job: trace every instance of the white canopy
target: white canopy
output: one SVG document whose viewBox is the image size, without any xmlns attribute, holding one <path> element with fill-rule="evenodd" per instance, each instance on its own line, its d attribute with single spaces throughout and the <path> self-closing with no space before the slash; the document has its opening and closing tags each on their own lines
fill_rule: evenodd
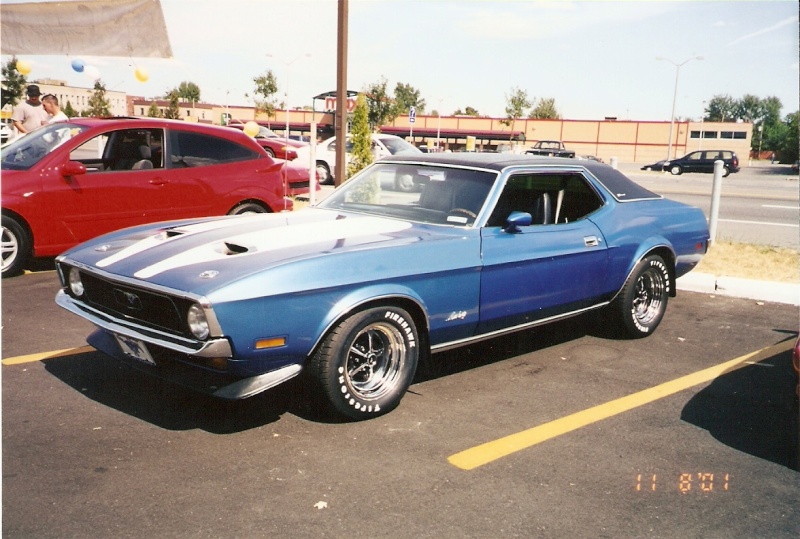
<svg viewBox="0 0 800 539">
<path fill-rule="evenodd" d="M 69 55 L 172 58 L 172 52 L 161 7 L 160 0 L 73 0 L 69 1 L 8 4 L 0 4 L 0 52 L 5 55 Z"/>
</svg>

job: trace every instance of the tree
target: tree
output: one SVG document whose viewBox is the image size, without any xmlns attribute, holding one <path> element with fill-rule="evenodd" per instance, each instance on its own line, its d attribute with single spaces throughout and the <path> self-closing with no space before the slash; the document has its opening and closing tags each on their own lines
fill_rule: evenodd
<svg viewBox="0 0 800 539">
<path fill-rule="evenodd" d="M 77 117 L 78 116 L 78 112 L 73 108 L 70 101 L 67 101 L 63 109 L 62 109 L 66 116 L 69 118 Z"/>
<path fill-rule="evenodd" d="M 195 83 L 187 81 L 182 81 L 176 89 L 179 98 L 189 102 L 196 103 L 200 101 L 200 96 L 201 94 L 199 86 Z"/>
<path fill-rule="evenodd" d="M 147 113 L 147 117 L 158 118 L 162 117 L 162 115 L 161 111 L 157 105 L 157 104 L 153 102 L 150 106 Z"/>
<path fill-rule="evenodd" d="M 364 94 L 359 94 L 356 101 L 356 105 L 351 123 L 350 138 L 353 145 L 349 162 L 347 166 L 346 177 L 348 179 L 355 174 L 373 162 L 373 156 L 371 151 L 372 145 L 372 132 L 370 128 L 368 117 L 369 112 L 366 100 Z"/>
<path fill-rule="evenodd" d="M 397 117 L 398 113 L 394 101 L 388 96 L 387 89 L 387 80 L 383 76 L 379 82 L 368 85 L 365 91 L 365 96 L 368 109 L 368 120 L 370 125 L 375 129 L 380 129 L 381 126 L 391 122 Z"/>
<path fill-rule="evenodd" d="M 499 121 L 503 124 L 510 127 L 512 132 L 509 136 L 510 140 L 513 136 L 513 127 L 516 120 L 523 117 L 525 109 L 529 108 L 533 105 L 528 97 L 527 92 L 516 87 L 511 89 L 511 94 L 506 94 L 507 104 L 505 110 L 506 114 L 506 118 Z"/>
<path fill-rule="evenodd" d="M 705 121 L 716 122 L 735 121 L 736 117 L 737 107 L 735 100 L 728 95 L 715 95 L 709 102 L 706 112 Z"/>
<path fill-rule="evenodd" d="M 253 99 L 256 111 L 256 114 L 263 113 L 269 118 L 275 116 L 276 102 L 275 94 L 278 92 L 277 78 L 272 70 L 268 70 L 264 74 L 254 78 L 253 80 L 255 87 Z"/>
<path fill-rule="evenodd" d="M 15 107 L 19 101 L 23 99 L 27 82 L 26 77 L 17 70 L 16 65 L 17 59 L 14 55 L 2 68 L 2 108 L 9 104 Z"/>
<path fill-rule="evenodd" d="M 453 112 L 453 116 L 472 116 L 477 117 L 479 116 L 479 112 L 471 106 L 467 106 L 463 112 L 460 108 Z"/>
<path fill-rule="evenodd" d="M 560 119 L 561 115 L 556 108 L 554 98 L 541 98 L 536 105 L 531 111 L 527 117 L 531 119 Z"/>
<path fill-rule="evenodd" d="M 179 101 L 179 97 L 176 91 L 171 91 L 167 96 L 169 100 L 169 104 L 164 114 L 164 118 L 171 119 L 180 119 Z"/>
<path fill-rule="evenodd" d="M 776 128 L 776 132 L 780 132 L 781 136 L 774 141 L 774 146 L 769 148 L 776 150 L 780 162 L 785 163 L 793 163 L 798 160 L 800 152 L 800 143 L 799 139 L 800 129 L 800 110 L 787 115 L 782 123 L 780 128 Z"/>
<path fill-rule="evenodd" d="M 89 99 L 87 108 L 83 113 L 84 116 L 91 117 L 107 117 L 111 116 L 110 105 L 109 101 L 105 97 L 107 89 L 100 79 L 96 79 L 94 83 L 93 92 Z"/>
<path fill-rule="evenodd" d="M 395 104 L 399 113 L 408 113 L 411 107 L 415 107 L 417 113 L 424 114 L 426 105 L 425 100 L 420 97 L 420 91 L 408 84 L 398 83 L 395 88 Z"/>
</svg>

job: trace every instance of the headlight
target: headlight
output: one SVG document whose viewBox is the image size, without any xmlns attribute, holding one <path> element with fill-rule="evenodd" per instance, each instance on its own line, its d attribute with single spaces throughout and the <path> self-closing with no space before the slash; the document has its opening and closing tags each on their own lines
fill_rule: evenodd
<svg viewBox="0 0 800 539">
<path fill-rule="evenodd" d="M 69 277 L 68 277 L 70 289 L 74 295 L 74 296 L 79 297 L 84 294 L 84 286 L 82 282 L 80 273 L 78 269 L 74 267 L 72 267 L 69 272 Z"/>
<path fill-rule="evenodd" d="M 209 325 L 203 308 L 199 304 L 195 303 L 189 309 L 187 315 L 187 323 L 192 334 L 198 339 L 203 340 L 209 336 Z"/>
</svg>

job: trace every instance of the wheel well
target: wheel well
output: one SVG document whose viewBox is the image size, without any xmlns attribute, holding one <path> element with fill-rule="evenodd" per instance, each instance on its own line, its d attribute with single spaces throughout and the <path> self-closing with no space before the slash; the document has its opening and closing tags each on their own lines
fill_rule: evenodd
<svg viewBox="0 0 800 539">
<path fill-rule="evenodd" d="M 230 215 L 233 210 L 245 204 L 253 204 L 258 206 L 264 209 L 266 213 L 272 213 L 271 208 L 266 204 L 260 200 L 256 199 L 245 199 L 247 200 L 242 200 L 233 205 L 228 211 L 227 214 Z"/>
<path fill-rule="evenodd" d="M 419 359 L 422 360 L 430 356 L 430 345 L 428 331 L 428 321 L 424 311 L 421 306 L 410 298 L 400 297 L 385 297 L 363 303 L 340 315 L 328 328 L 309 355 L 313 355 L 320 344 L 331 329 L 339 325 L 342 321 L 356 313 L 365 310 L 378 307 L 390 307 L 392 306 L 402 308 L 410 314 L 417 329 L 419 346 Z"/>
<path fill-rule="evenodd" d="M 669 273 L 670 297 L 676 297 L 675 259 L 674 253 L 668 248 L 664 246 L 661 246 L 653 249 L 645 254 L 642 258 L 654 254 L 661 257 L 667 265 Z"/>
<path fill-rule="evenodd" d="M 3 216 L 8 217 L 12 219 L 20 225 L 27 236 L 31 243 L 31 248 L 33 251 L 33 234 L 31 229 L 27 221 L 20 215 L 14 211 L 3 208 L 1 212 Z"/>
</svg>

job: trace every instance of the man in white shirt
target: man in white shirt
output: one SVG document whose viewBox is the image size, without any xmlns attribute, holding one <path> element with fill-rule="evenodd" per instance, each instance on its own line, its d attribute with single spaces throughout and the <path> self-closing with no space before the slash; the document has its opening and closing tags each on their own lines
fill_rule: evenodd
<svg viewBox="0 0 800 539">
<path fill-rule="evenodd" d="M 42 99 L 42 106 L 49 116 L 47 122 L 49 124 L 62 121 L 66 121 L 69 119 L 65 113 L 60 109 L 57 97 L 52 94 L 47 94 Z"/>
</svg>

